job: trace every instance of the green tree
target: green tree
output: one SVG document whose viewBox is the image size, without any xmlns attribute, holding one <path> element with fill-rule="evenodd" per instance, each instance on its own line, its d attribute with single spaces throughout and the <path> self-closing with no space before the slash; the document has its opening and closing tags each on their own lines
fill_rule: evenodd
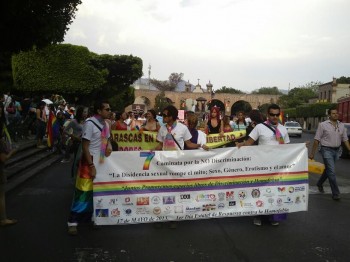
<svg viewBox="0 0 350 262">
<path fill-rule="evenodd" d="M 13 0 L 9 1 L 1 1 L 0 8 L 1 12 L 0 21 L 0 30 L 2 34 L 2 38 L 0 42 L 0 82 L 12 82 L 9 78 L 11 70 L 11 58 L 12 54 L 22 51 L 30 50 L 34 47 L 42 48 L 48 45 L 63 42 L 65 33 L 75 17 L 75 13 L 79 4 L 81 4 L 81 0 L 47 0 L 43 1 L 37 0 Z"/>
<path fill-rule="evenodd" d="M 260 89 L 252 91 L 252 94 L 260 94 L 277 95 L 283 95 L 283 93 L 276 87 L 261 87 Z"/>
<path fill-rule="evenodd" d="M 17 90 L 37 93 L 39 92 L 50 93 L 73 94 L 78 94 L 82 95 L 91 93 L 95 89 L 99 89 L 104 83 L 108 70 L 102 70 L 99 71 L 91 65 L 92 55 L 86 47 L 65 44 L 61 45 L 52 45 L 40 50 L 35 50 L 26 52 L 22 52 L 12 57 L 12 63 L 14 83 Z"/>
<path fill-rule="evenodd" d="M 158 89 L 161 91 L 174 91 L 176 88 L 179 82 L 181 82 L 183 77 L 183 73 L 171 73 L 167 81 L 163 81 L 155 79 L 151 79 L 150 82 L 153 85 Z"/>
<path fill-rule="evenodd" d="M 102 87 L 103 93 L 100 89 L 95 89 L 91 97 L 98 96 L 102 96 L 108 99 L 113 109 L 124 110 L 124 107 L 128 105 L 133 103 L 134 99 L 134 89 L 130 87 L 136 80 L 142 76 L 142 69 L 143 63 L 141 58 L 130 55 L 110 55 L 106 54 L 102 55 L 93 54 L 93 57 L 91 61 L 91 64 L 100 71 L 107 70 L 106 81 Z"/>
<path fill-rule="evenodd" d="M 350 77 L 349 77 L 342 76 L 335 81 L 339 84 L 350 84 Z"/>
<path fill-rule="evenodd" d="M 134 91 L 129 86 L 142 75 L 142 59 L 129 55 L 99 55 L 92 53 L 85 47 L 66 44 L 61 45 L 53 45 L 40 50 L 22 52 L 13 56 L 13 71 L 15 86 L 18 90 L 31 92 L 50 93 L 57 93 L 64 94 L 67 99 L 78 96 L 78 102 L 87 105 L 91 103 L 97 97 L 111 100 L 112 107 L 119 110 L 132 103 L 134 98 Z"/>
<path fill-rule="evenodd" d="M 155 98 L 155 111 L 156 109 L 157 113 L 162 112 L 165 107 L 172 104 L 171 103 L 165 96 L 165 95 L 164 91 L 161 91 Z"/>
<path fill-rule="evenodd" d="M 288 95 L 282 95 L 279 99 L 278 104 L 283 108 L 294 108 L 298 106 L 303 104 L 308 103 L 309 99 L 316 98 L 318 97 L 318 93 L 315 92 L 313 86 L 311 87 L 296 87 L 289 91 Z"/>
<path fill-rule="evenodd" d="M 238 94 L 244 94 L 246 93 L 242 91 L 234 88 L 230 87 L 223 86 L 221 89 L 215 90 L 215 93 L 223 93 Z"/>
</svg>

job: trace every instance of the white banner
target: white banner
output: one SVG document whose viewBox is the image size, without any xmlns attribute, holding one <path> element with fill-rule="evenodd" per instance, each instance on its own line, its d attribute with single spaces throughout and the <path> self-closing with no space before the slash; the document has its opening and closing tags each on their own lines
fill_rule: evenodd
<svg viewBox="0 0 350 262">
<path fill-rule="evenodd" d="M 143 151 L 113 152 L 111 156 L 105 159 L 105 163 L 97 165 L 97 175 L 94 181 L 94 215 L 95 223 L 99 225 L 108 225 L 157 222 L 243 216 L 264 215 L 306 211 L 308 204 L 308 173 L 307 150 L 304 144 L 291 144 L 274 146 L 251 146 L 247 147 L 214 149 L 209 151 L 196 150 L 184 151 L 161 151 L 149 152 Z"/>
</svg>

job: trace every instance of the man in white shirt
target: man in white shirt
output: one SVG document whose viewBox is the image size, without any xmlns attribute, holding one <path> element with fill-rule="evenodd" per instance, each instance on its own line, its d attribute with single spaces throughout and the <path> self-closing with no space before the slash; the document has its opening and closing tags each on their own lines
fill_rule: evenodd
<svg viewBox="0 0 350 262">
<path fill-rule="evenodd" d="M 268 111 L 267 120 L 263 123 L 259 123 L 261 124 L 256 125 L 249 135 L 249 138 L 245 141 L 241 143 L 236 143 L 237 147 L 245 146 L 249 146 L 255 144 L 257 140 L 259 145 L 275 145 L 286 144 L 290 143 L 289 135 L 286 129 L 283 125 L 279 123 L 280 110 L 279 106 L 275 104 L 271 104 L 268 108 L 267 113 Z M 254 218 L 254 224 L 258 226 L 262 226 L 261 216 Z M 278 221 L 274 220 L 273 215 L 269 216 L 271 225 L 279 225 Z"/>
<path fill-rule="evenodd" d="M 93 180 L 96 176 L 96 169 L 94 163 L 103 162 L 104 157 L 110 156 L 112 149 L 109 139 L 110 135 L 110 129 L 109 125 L 105 120 L 110 118 L 111 109 L 107 101 L 97 101 L 94 106 L 94 116 L 88 119 L 83 126 L 82 139 L 82 155 L 76 179 L 74 196 L 70 214 L 68 221 L 68 233 L 71 235 L 77 235 L 77 223 L 91 221 L 93 209 L 93 196 L 92 192 L 93 188 Z"/>
</svg>

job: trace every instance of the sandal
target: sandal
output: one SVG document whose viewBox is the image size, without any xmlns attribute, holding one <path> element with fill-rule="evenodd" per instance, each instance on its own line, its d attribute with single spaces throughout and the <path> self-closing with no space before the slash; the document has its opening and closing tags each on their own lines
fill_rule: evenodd
<svg viewBox="0 0 350 262">
<path fill-rule="evenodd" d="M 1 221 L 0 222 L 0 226 L 8 226 L 15 225 L 18 221 L 15 219 L 6 219 Z"/>
</svg>

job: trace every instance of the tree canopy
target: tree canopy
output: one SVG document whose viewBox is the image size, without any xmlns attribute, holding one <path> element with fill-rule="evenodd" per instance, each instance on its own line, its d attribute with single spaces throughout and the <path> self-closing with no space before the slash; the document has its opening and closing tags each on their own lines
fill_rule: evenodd
<svg viewBox="0 0 350 262">
<path fill-rule="evenodd" d="M 296 87 L 289 91 L 290 92 L 286 95 L 282 95 L 279 99 L 279 103 L 281 107 L 286 108 L 293 108 L 297 106 L 301 105 L 305 103 L 308 103 L 309 99 L 315 98 L 318 97 L 318 93 L 314 91 L 313 87 Z"/>
<path fill-rule="evenodd" d="M 350 77 L 349 77 L 342 76 L 335 81 L 339 84 L 350 84 Z"/>
<path fill-rule="evenodd" d="M 91 52 L 85 47 L 66 44 L 54 45 L 38 50 L 23 52 L 13 56 L 13 73 L 15 88 L 22 91 L 46 93 L 58 93 L 68 95 L 76 96 L 87 101 L 92 100 L 97 96 L 108 99 L 112 98 L 116 105 L 125 106 L 133 102 L 133 90 L 129 89 L 130 85 L 142 75 L 142 59 L 129 55 L 99 55 Z"/>
<path fill-rule="evenodd" d="M 277 95 L 283 95 L 283 93 L 276 87 L 261 87 L 260 89 L 252 91 L 252 94 L 260 94 Z"/>
<path fill-rule="evenodd" d="M 92 57 L 90 51 L 85 47 L 65 44 L 63 45 L 52 45 L 43 49 L 23 52 L 13 56 L 12 61 L 14 84 L 17 90 L 33 92 L 51 92 L 65 94 L 88 94 L 100 87 L 106 82 L 104 74 L 106 75 L 108 71 L 99 71 L 94 67 L 90 63 Z"/>
<path fill-rule="evenodd" d="M 39 0 L 13 0 L 9 1 L 1 1 L 0 31 L 2 32 L 2 39 L 0 42 L 0 48 L 1 52 L 7 52 L 14 53 L 30 49 L 34 46 L 41 48 L 51 44 L 63 42 L 65 33 L 75 17 L 75 13 L 79 4 L 81 4 L 81 0 L 47 0 L 43 1 Z"/>
<path fill-rule="evenodd" d="M 151 79 L 150 82 L 153 85 L 158 89 L 161 91 L 174 91 L 176 88 L 179 82 L 181 82 L 184 74 L 182 73 L 171 73 L 168 79 L 169 80 L 163 81 L 155 79 Z"/>
<path fill-rule="evenodd" d="M 5 0 L 0 2 L 0 8 L 1 12 L 0 19 L 0 29 L 2 36 L 0 43 L 0 82 L 8 89 L 12 87 L 11 60 L 12 54 L 22 51 L 30 50 L 34 47 L 42 48 L 48 45 L 63 42 L 64 36 L 70 25 L 75 17 L 75 13 L 79 4 L 81 4 L 81 0 L 13 0 L 9 1 Z"/>
<path fill-rule="evenodd" d="M 242 91 L 234 88 L 230 87 L 223 86 L 221 89 L 215 90 L 215 93 L 223 93 L 238 94 L 244 94 L 246 93 Z"/>
</svg>

